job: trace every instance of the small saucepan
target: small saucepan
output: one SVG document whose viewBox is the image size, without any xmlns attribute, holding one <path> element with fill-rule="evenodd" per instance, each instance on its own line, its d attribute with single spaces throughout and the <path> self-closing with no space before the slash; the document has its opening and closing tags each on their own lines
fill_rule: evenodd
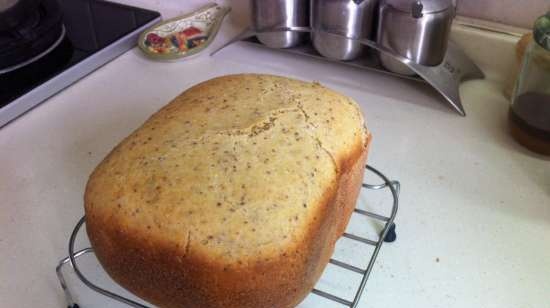
<svg viewBox="0 0 550 308">
<path fill-rule="evenodd" d="M 314 31 L 311 36 L 314 47 L 319 53 L 325 57 L 337 60 L 352 60 L 360 56 L 364 48 L 360 43 L 348 38 L 359 39 L 367 39 L 371 38 L 374 24 L 373 19 L 374 13 L 378 0 L 311 0 L 311 26 Z"/>
<path fill-rule="evenodd" d="M 6 31 L 15 28 L 22 22 L 31 14 L 36 11 L 41 1 L 42 0 L 0 0 L 0 31 Z"/>
</svg>

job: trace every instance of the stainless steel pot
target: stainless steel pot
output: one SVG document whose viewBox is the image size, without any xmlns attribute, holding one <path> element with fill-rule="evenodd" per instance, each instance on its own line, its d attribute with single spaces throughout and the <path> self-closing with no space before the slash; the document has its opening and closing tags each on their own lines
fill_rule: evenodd
<svg viewBox="0 0 550 308">
<path fill-rule="evenodd" d="M 379 10 L 379 18 L 377 36 L 377 43 L 392 50 L 398 54 L 422 65 L 431 66 L 439 65 L 445 57 L 451 24 L 455 14 L 455 8 L 452 0 L 381 0 Z M 380 54 L 381 63 L 387 70 L 406 75 L 415 75 L 412 71 L 403 64 L 384 54 Z"/>
<path fill-rule="evenodd" d="M 269 30 L 278 27 L 309 27 L 309 0 L 251 0 L 251 4 L 252 26 L 255 31 Z M 257 37 L 261 43 L 272 48 L 289 48 L 301 44 L 307 37 L 307 33 L 302 33 L 288 31 L 258 34 Z"/>
<path fill-rule="evenodd" d="M 339 60 L 351 60 L 357 58 L 365 48 L 360 43 L 327 32 L 338 33 L 344 36 L 355 38 L 370 38 L 373 26 L 373 17 L 377 0 L 311 0 L 311 6 L 310 21 L 312 30 L 311 39 L 316 50 L 322 55 L 329 58 Z"/>
<path fill-rule="evenodd" d="M 31 14 L 37 9 L 41 1 L 39 0 L 0 0 L 0 31 L 8 30 L 14 28 L 23 21 Z"/>
</svg>

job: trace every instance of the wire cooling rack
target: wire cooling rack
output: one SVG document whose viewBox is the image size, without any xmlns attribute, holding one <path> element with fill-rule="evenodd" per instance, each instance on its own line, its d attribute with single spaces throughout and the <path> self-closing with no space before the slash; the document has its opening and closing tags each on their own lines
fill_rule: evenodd
<svg viewBox="0 0 550 308">
<path fill-rule="evenodd" d="M 358 307 L 360 299 L 364 291 L 368 279 L 371 273 L 380 250 L 384 242 L 392 242 L 396 240 L 396 234 L 394 221 L 398 208 L 398 201 L 400 189 L 400 182 L 390 180 L 382 173 L 368 164 L 365 169 L 378 176 L 384 183 L 375 185 L 363 183 L 362 188 L 368 190 L 376 190 L 389 189 L 393 198 L 393 202 L 390 216 L 385 216 L 358 208 L 355 208 L 354 215 L 363 215 L 382 222 L 384 225 L 377 239 L 371 239 L 350 233 L 344 233 L 343 237 L 357 242 L 364 245 L 373 246 L 374 248 L 370 255 L 369 263 L 365 269 L 360 268 L 345 262 L 332 258 L 329 263 L 350 272 L 357 274 L 362 275 L 362 279 L 352 300 L 348 300 L 328 292 L 323 291 L 316 288 L 311 291 L 315 295 L 320 296 L 347 307 L 354 308 Z M 77 259 L 86 254 L 93 254 L 93 248 L 86 248 L 81 250 L 75 251 L 75 243 L 77 235 L 85 221 L 85 215 L 79 221 L 74 228 L 69 241 L 69 256 L 61 260 L 56 268 L 56 273 L 66 298 L 68 308 L 80 308 L 68 286 L 63 271 L 63 267 L 69 265 L 71 266 L 78 279 L 87 287 L 101 295 L 135 308 L 151 308 L 147 306 L 103 288 L 91 282 L 81 271 L 77 262 Z"/>
</svg>

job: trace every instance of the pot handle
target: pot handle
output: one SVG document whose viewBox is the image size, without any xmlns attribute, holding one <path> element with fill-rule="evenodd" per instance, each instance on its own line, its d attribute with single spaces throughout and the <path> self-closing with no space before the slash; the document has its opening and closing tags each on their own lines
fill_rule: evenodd
<svg viewBox="0 0 550 308">
<path fill-rule="evenodd" d="M 421 1 L 419 0 L 414 2 L 413 1 L 411 10 L 412 16 L 413 18 L 418 19 L 423 17 L 423 9 L 424 7 Z"/>
</svg>

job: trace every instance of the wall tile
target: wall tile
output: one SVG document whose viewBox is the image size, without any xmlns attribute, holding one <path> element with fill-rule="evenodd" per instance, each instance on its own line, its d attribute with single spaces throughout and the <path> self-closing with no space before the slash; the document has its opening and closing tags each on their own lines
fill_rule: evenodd
<svg viewBox="0 0 550 308">
<path fill-rule="evenodd" d="M 458 0 L 458 14 L 470 17 L 485 19 L 516 26 L 527 28 L 531 28 L 535 19 L 550 10 L 550 0 Z"/>
</svg>

